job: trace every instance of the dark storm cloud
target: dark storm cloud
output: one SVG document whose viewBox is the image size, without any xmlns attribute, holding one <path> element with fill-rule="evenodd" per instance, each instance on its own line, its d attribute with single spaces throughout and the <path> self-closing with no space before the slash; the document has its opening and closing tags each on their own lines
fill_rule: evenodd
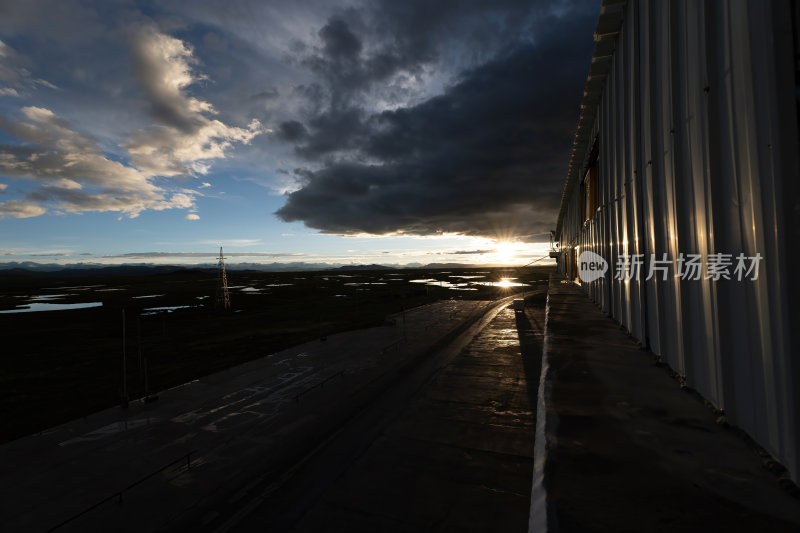
<svg viewBox="0 0 800 533">
<path fill-rule="evenodd" d="M 277 134 L 276 135 L 282 140 L 292 142 L 301 141 L 307 134 L 307 130 L 303 124 L 294 120 L 279 123 Z"/>
<path fill-rule="evenodd" d="M 357 60 L 362 49 L 362 45 L 360 41 L 351 31 L 346 22 L 339 19 L 332 19 L 318 32 L 323 41 L 325 54 L 329 57 L 346 60 Z"/>
<path fill-rule="evenodd" d="M 251 100 L 270 100 L 278 98 L 280 94 L 279 90 L 275 87 L 269 87 L 264 90 L 251 96 Z"/>
<path fill-rule="evenodd" d="M 362 136 L 366 134 L 362 120 L 365 113 L 359 108 L 348 108 L 343 110 L 332 109 L 321 113 L 310 120 L 309 125 L 313 133 L 308 138 L 305 144 L 297 147 L 296 152 L 300 155 L 309 159 L 314 159 L 341 150 L 350 150 L 356 148 L 363 140 Z"/>
<path fill-rule="evenodd" d="M 310 134 L 307 141 L 297 147 L 297 153 L 308 158 L 327 161 L 321 169 L 305 173 L 305 186 L 287 196 L 286 203 L 276 214 L 285 221 L 304 221 L 308 226 L 332 233 L 402 233 L 423 235 L 453 233 L 500 238 L 538 238 L 554 224 L 578 114 L 578 107 L 592 49 L 592 31 L 597 14 L 593 7 L 561 17 L 541 13 L 535 39 L 520 39 L 481 65 L 461 73 L 457 82 L 442 94 L 417 105 L 369 115 L 356 106 L 325 111 L 308 122 Z M 356 49 L 339 46 L 352 55 Z"/>
<path fill-rule="evenodd" d="M 376 75 L 372 68 L 373 58 L 363 58 L 361 54 L 363 46 L 360 40 L 352 31 L 346 21 L 333 17 L 318 33 L 323 45 L 315 53 L 304 58 L 301 63 L 326 81 L 329 89 L 328 95 L 332 108 L 338 109 L 350 104 L 353 93 L 365 88 L 374 81 L 380 81 L 381 77 Z M 387 71 L 384 75 L 391 72 Z"/>
<path fill-rule="evenodd" d="M 301 55 L 300 62 L 325 81 L 331 108 L 350 105 L 367 91 L 374 89 L 387 94 L 396 89 L 394 76 L 409 77 L 423 76 L 426 72 L 477 64 L 489 58 L 498 50 L 516 46 L 521 40 L 530 39 L 555 12 L 588 8 L 594 18 L 597 14 L 597 6 L 584 0 L 577 2 L 566 0 L 499 0 L 489 3 L 482 0 L 410 0 L 399 2 L 392 0 L 376 0 L 358 8 L 339 9 L 317 33 L 321 46 L 296 46 L 296 52 Z"/>
</svg>

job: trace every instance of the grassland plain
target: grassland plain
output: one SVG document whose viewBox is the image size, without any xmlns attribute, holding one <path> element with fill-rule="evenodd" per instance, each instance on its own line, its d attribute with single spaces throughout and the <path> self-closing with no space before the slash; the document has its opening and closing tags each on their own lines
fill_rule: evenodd
<svg viewBox="0 0 800 533">
<path fill-rule="evenodd" d="M 127 392 L 129 399 L 145 396 L 145 382 L 150 392 L 162 390 L 310 340 L 321 339 L 336 332 L 379 325 L 404 310 L 443 299 L 492 300 L 546 281 L 551 267 L 502 268 L 370 270 L 271 273 L 250 271 L 228 271 L 232 308 L 226 313 L 213 306 L 217 280 L 215 272 L 185 269 L 151 275 L 100 277 L 0 275 L 0 328 L 4 347 L 0 361 L 0 442 L 6 442 L 118 404 L 122 397 L 123 323 L 125 331 Z M 102 304 L 95 307 L 34 312 L 12 312 L 33 304 Z"/>
</svg>

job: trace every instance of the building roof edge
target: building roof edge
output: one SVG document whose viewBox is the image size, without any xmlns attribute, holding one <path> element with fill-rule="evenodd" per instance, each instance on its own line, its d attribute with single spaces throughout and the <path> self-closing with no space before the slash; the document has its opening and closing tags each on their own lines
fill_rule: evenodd
<svg viewBox="0 0 800 533">
<path fill-rule="evenodd" d="M 621 28 L 627 0 L 603 0 L 594 36 L 595 46 L 581 104 L 581 112 L 574 141 L 573 148 L 559 210 L 555 236 L 560 241 L 563 219 L 572 191 L 580 175 L 586 155 L 591 148 L 592 141 L 591 136 L 610 65 L 616 46 L 617 37 Z"/>
</svg>

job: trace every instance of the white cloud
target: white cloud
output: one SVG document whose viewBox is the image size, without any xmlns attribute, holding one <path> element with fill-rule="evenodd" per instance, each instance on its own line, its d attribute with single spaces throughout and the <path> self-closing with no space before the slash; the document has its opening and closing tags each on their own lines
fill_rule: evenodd
<svg viewBox="0 0 800 533">
<path fill-rule="evenodd" d="M 12 84 L 16 84 L 29 77 L 29 72 L 18 65 L 20 57 L 17 52 L 0 40 L 0 80 Z"/>
<path fill-rule="evenodd" d="M 211 184 L 207 182 L 203 182 L 199 187 L 200 188 L 207 188 L 211 187 Z"/>
<path fill-rule="evenodd" d="M 27 120 L 15 121 L 0 120 L 0 127 L 29 144 L 22 146 L 3 146 L 0 150 L 0 173 L 9 177 L 22 178 L 39 184 L 39 188 L 28 195 L 25 201 L 6 202 L 9 206 L 1 212 L 6 216 L 25 217 L 42 215 L 51 207 L 54 212 L 77 213 L 88 211 L 117 211 L 134 218 L 145 209 L 161 210 L 172 208 L 191 208 L 194 204 L 193 190 L 171 191 L 153 184 L 150 177 L 137 169 L 109 159 L 102 154 L 94 141 L 88 137 L 71 129 L 68 123 L 46 108 L 26 107 L 21 110 Z"/>
<path fill-rule="evenodd" d="M 58 89 L 54 84 L 42 79 L 31 79 L 31 73 L 21 65 L 27 60 L 22 55 L 2 41 L 0 41 L 0 81 L 14 87 L 0 87 L 0 96 L 22 97 L 20 90 L 26 88 L 41 86 L 53 89 Z"/>
<path fill-rule="evenodd" d="M 226 151 L 235 143 L 247 144 L 257 135 L 265 131 L 259 121 L 254 119 L 244 128 L 230 126 L 208 116 L 217 114 L 212 104 L 188 94 L 186 89 L 196 82 L 208 78 L 192 71 L 192 66 L 198 63 L 190 46 L 178 39 L 159 32 L 153 28 L 145 28 L 136 34 L 132 41 L 133 60 L 137 80 L 151 105 L 151 114 L 155 123 L 154 127 L 134 133 L 129 141 L 122 146 L 131 154 L 131 162 L 142 171 L 152 175 L 167 176 L 204 174 L 208 172 L 210 160 L 224 158 Z"/>
<path fill-rule="evenodd" d="M 50 89 L 57 90 L 58 88 L 57 86 L 51 83 L 46 80 L 42 79 L 38 78 L 40 79 L 36 79 L 32 80 L 32 83 L 43 86 Z"/>
<path fill-rule="evenodd" d="M 39 216 L 45 213 L 46 209 L 34 203 L 22 200 L 11 200 L 6 202 L 0 203 L 0 218 L 8 217 L 13 218 L 27 218 Z"/>
<path fill-rule="evenodd" d="M 198 220 L 200 219 L 199 215 L 191 213 L 189 214 L 188 214 L 184 217 L 188 220 Z"/>
<path fill-rule="evenodd" d="M 265 129 L 254 118 L 246 128 L 231 126 L 210 117 L 216 113 L 212 104 L 187 93 L 187 87 L 206 78 L 191 69 L 196 63 L 190 45 L 150 27 L 137 32 L 131 42 L 136 78 L 151 105 L 152 127 L 134 132 L 122 146 L 130 156 L 130 164 L 109 159 L 91 137 L 72 129 L 68 122 L 44 107 L 28 106 L 21 108 L 23 120 L 10 120 L 0 117 L 0 127 L 26 144 L 0 146 L 0 175 L 33 181 L 39 187 L 23 198 L 4 203 L 0 216 L 21 217 L 37 216 L 49 211 L 57 214 L 93 211 L 113 211 L 132 218 L 146 210 L 187 209 L 194 207 L 195 197 L 202 194 L 197 190 L 173 187 L 161 180 L 156 184 L 154 178 L 206 174 L 213 160 L 224 158 L 227 150 L 237 143 L 248 143 Z M 13 84 L 22 80 L 27 84 L 56 88 L 44 80 L 31 80 L 28 72 L 6 66 L 18 55 L 0 40 L 0 80 Z M 211 188 L 211 183 L 203 182 L 198 188 Z M 195 215 L 188 220 L 200 219 Z"/>
<path fill-rule="evenodd" d="M 223 244 L 226 246 L 236 246 L 240 247 L 249 246 L 254 246 L 258 245 L 262 243 L 261 239 L 223 238 L 225 239 L 212 240 L 198 241 L 198 244 L 211 245 L 219 246 L 219 245 Z"/>
<path fill-rule="evenodd" d="M 0 184 L 0 191 L 3 191 L 7 189 L 7 184 L 1 183 Z"/>
</svg>

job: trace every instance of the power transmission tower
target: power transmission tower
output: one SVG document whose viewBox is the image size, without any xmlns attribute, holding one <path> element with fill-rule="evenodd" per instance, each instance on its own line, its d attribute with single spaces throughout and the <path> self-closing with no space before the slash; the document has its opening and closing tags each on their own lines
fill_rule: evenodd
<svg viewBox="0 0 800 533">
<path fill-rule="evenodd" d="M 227 278 L 226 273 L 222 248 L 220 246 L 220 253 L 218 261 L 218 273 L 215 303 L 215 308 L 221 307 L 225 310 L 230 310 L 230 301 Z"/>
</svg>

